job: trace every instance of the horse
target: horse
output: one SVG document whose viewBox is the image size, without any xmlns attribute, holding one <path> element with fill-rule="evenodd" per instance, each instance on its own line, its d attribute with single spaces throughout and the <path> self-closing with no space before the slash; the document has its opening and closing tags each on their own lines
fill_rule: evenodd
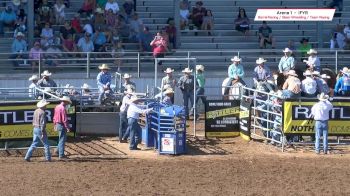
<svg viewBox="0 0 350 196">
<path fill-rule="evenodd" d="M 240 99 L 241 96 L 239 95 L 241 94 L 240 91 L 241 87 L 243 86 L 241 82 L 235 80 L 234 79 L 230 85 L 229 82 L 230 78 L 225 78 L 223 82 L 222 83 L 222 91 L 223 99 L 226 100 L 236 100 Z M 225 89 L 228 88 L 229 88 L 229 93 L 227 94 L 225 94 Z"/>
</svg>

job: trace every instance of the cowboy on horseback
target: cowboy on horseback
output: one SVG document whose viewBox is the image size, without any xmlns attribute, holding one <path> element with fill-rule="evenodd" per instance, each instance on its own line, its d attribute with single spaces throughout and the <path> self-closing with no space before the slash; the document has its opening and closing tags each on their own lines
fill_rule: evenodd
<svg viewBox="0 0 350 196">
<path fill-rule="evenodd" d="M 229 90 L 230 88 L 229 86 L 239 82 L 243 85 L 245 86 L 246 85 L 244 81 L 242 79 L 244 75 L 244 73 L 243 66 L 239 63 L 241 63 L 241 58 L 237 57 L 239 56 L 234 56 L 231 60 L 233 63 L 229 66 L 228 71 L 228 75 L 230 79 L 229 78 L 228 86 L 225 87 L 225 91 L 224 93 L 225 95 L 229 94 Z"/>
<path fill-rule="evenodd" d="M 271 74 L 270 70 L 265 64 L 266 60 L 263 58 L 258 58 L 256 61 L 257 66 L 255 67 L 254 71 L 254 75 L 253 79 L 255 87 L 261 86 L 264 90 L 268 90 L 269 92 L 274 90 L 273 87 L 272 77 Z"/>
</svg>

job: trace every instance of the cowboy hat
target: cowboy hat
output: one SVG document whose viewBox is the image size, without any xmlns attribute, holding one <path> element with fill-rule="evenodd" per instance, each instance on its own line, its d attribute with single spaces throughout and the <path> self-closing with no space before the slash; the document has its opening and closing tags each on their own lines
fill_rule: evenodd
<svg viewBox="0 0 350 196">
<path fill-rule="evenodd" d="M 95 12 L 98 13 L 103 14 L 105 12 L 99 7 L 97 8 L 96 8 Z"/>
<path fill-rule="evenodd" d="M 58 100 L 61 100 L 59 101 L 67 102 L 71 104 L 72 104 L 72 102 L 70 98 L 71 97 L 65 96 L 64 96 Z"/>
<path fill-rule="evenodd" d="M 44 70 L 42 74 L 40 75 L 43 76 L 51 76 L 53 74 L 51 73 L 47 70 Z"/>
<path fill-rule="evenodd" d="M 186 69 L 182 70 L 183 73 L 192 73 L 192 70 L 188 68 L 184 68 Z"/>
<path fill-rule="evenodd" d="M 292 53 L 292 50 L 288 49 L 290 48 L 286 48 L 282 51 L 285 53 Z"/>
<path fill-rule="evenodd" d="M 12 0 L 12 2 L 15 6 L 19 6 L 21 4 L 21 0 Z"/>
<path fill-rule="evenodd" d="M 40 100 L 36 105 L 39 109 L 40 108 L 44 107 L 49 104 L 51 103 L 49 102 L 48 102 L 44 99 Z"/>
<path fill-rule="evenodd" d="M 163 89 L 164 91 L 170 88 L 172 88 L 171 85 L 167 84 L 166 83 L 163 87 Z"/>
<path fill-rule="evenodd" d="M 167 69 L 163 72 L 166 73 L 168 73 L 166 74 L 174 72 L 174 69 L 169 68 L 165 68 Z"/>
<path fill-rule="evenodd" d="M 262 64 L 268 61 L 263 58 L 259 58 L 256 60 L 256 64 Z"/>
<path fill-rule="evenodd" d="M 98 68 L 101 70 L 105 70 L 110 69 L 108 65 L 106 64 L 101 64 Z"/>
<path fill-rule="evenodd" d="M 349 69 L 347 67 L 343 67 L 342 71 L 341 69 L 340 72 L 344 73 L 348 72 Z"/>
<path fill-rule="evenodd" d="M 312 74 L 313 73 L 309 70 L 307 70 L 302 74 L 305 76 L 311 76 Z"/>
<path fill-rule="evenodd" d="M 165 92 L 164 90 L 164 94 L 173 94 L 174 92 L 172 88 L 168 88 Z"/>
<path fill-rule="evenodd" d="M 291 75 L 297 77 L 298 77 L 298 76 L 295 71 L 296 70 L 289 70 L 287 73 L 287 75 Z"/>
<path fill-rule="evenodd" d="M 133 76 L 131 75 L 127 73 L 126 72 L 123 76 L 123 79 L 131 78 Z"/>
<path fill-rule="evenodd" d="M 327 74 L 323 74 L 322 73 L 321 78 L 326 79 L 330 79 L 330 76 L 326 75 Z"/>
<path fill-rule="evenodd" d="M 235 57 L 231 58 L 231 61 L 234 62 L 241 62 L 242 59 L 237 56 L 233 56 Z"/>
<path fill-rule="evenodd" d="M 199 70 L 203 72 L 204 70 L 204 66 L 202 65 L 196 65 L 196 70 L 198 71 Z"/>
<path fill-rule="evenodd" d="M 86 83 L 84 83 L 83 86 L 80 87 L 83 89 L 90 89 L 90 86 Z"/>
<path fill-rule="evenodd" d="M 329 99 L 329 96 L 323 93 L 320 94 L 316 97 L 321 101 L 325 101 Z"/>
<path fill-rule="evenodd" d="M 16 37 L 20 36 L 24 36 L 24 34 L 22 32 L 18 32 L 16 35 Z"/>
<path fill-rule="evenodd" d="M 313 70 L 312 75 L 320 77 L 318 76 L 320 76 L 320 72 L 318 71 L 314 71 Z"/>
<path fill-rule="evenodd" d="M 317 54 L 317 51 L 315 49 L 311 49 L 306 53 L 310 55 L 311 54 Z"/>
<path fill-rule="evenodd" d="M 28 80 L 30 81 L 37 80 L 39 79 L 37 75 L 32 75 Z"/>
</svg>

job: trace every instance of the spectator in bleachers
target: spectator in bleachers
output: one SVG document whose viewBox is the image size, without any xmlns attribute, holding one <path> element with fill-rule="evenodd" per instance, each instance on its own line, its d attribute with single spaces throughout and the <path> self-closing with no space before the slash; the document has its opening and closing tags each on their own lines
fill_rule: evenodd
<svg viewBox="0 0 350 196">
<path fill-rule="evenodd" d="M 125 19 L 127 20 L 132 17 L 134 5 L 133 0 L 125 0 L 124 5 L 123 3 L 123 8 L 127 18 Z"/>
<path fill-rule="evenodd" d="M 100 8 L 104 9 L 106 4 L 108 0 L 96 0 L 96 5 L 99 9 Z"/>
<path fill-rule="evenodd" d="M 126 38 L 130 37 L 130 30 L 129 25 L 127 25 L 125 20 L 120 16 L 118 16 L 118 20 L 116 20 L 116 22 L 115 26 L 118 31 L 118 34 L 120 34 L 120 36 Z"/>
<path fill-rule="evenodd" d="M 180 29 L 183 30 L 184 30 L 187 25 L 188 25 L 190 16 L 189 8 L 188 3 L 184 2 L 186 1 L 181 1 L 180 4 Z"/>
<path fill-rule="evenodd" d="M 21 28 L 21 32 L 24 32 L 26 30 L 27 16 L 24 10 L 25 9 L 21 9 L 18 11 L 16 23 L 16 27 L 14 28 L 19 28 L 17 27 Z"/>
<path fill-rule="evenodd" d="M 41 37 L 41 41 L 40 41 L 42 46 L 45 47 L 49 46 L 47 45 L 52 45 L 54 41 L 53 29 L 51 27 L 50 23 L 46 22 L 48 23 L 45 23 L 45 27 L 42 29 L 40 37 Z"/>
<path fill-rule="evenodd" d="M 130 26 L 130 31 L 129 40 L 136 42 L 138 41 L 140 32 L 142 32 L 143 28 L 143 21 L 139 18 L 137 13 L 134 13 L 130 21 L 129 20 Z"/>
<path fill-rule="evenodd" d="M 282 97 L 286 99 L 289 98 L 295 98 L 300 96 L 301 88 L 301 82 L 298 77 L 294 70 L 289 70 L 286 74 L 288 77 L 283 85 L 282 90 Z"/>
<path fill-rule="evenodd" d="M 71 24 L 72 28 L 77 32 L 75 33 L 81 33 L 82 31 L 82 27 L 79 13 L 76 13 L 74 16 L 73 21 L 72 19 Z"/>
<path fill-rule="evenodd" d="M 118 20 L 118 16 L 115 14 L 114 14 L 112 9 L 110 9 L 106 12 L 105 21 L 106 25 L 109 27 L 113 26 L 117 23 L 116 20 Z"/>
<path fill-rule="evenodd" d="M 10 28 L 12 30 L 14 28 L 16 21 L 16 14 L 13 10 L 11 6 L 7 6 L 5 10 L 1 12 L 0 17 L 0 35 L 3 35 L 4 33 L 4 28 L 5 26 Z"/>
<path fill-rule="evenodd" d="M 107 43 L 107 39 L 106 35 L 104 31 L 105 30 L 100 27 L 97 27 L 94 34 L 92 35 L 92 39 L 94 46 L 94 51 L 97 52 L 105 52 L 105 44 Z"/>
<path fill-rule="evenodd" d="M 84 37 L 80 38 L 77 45 L 78 49 L 78 51 L 83 52 L 93 52 L 94 50 L 94 45 L 91 39 L 91 34 L 87 32 L 84 35 Z"/>
<path fill-rule="evenodd" d="M 309 55 L 308 60 L 305 60 L 302 62 L 306 63 L 308 68 L 314 70 L 319 71 L 320 73 L 321 69 L 321 65 L 319 57 L 317 55 L 317 51 L 315 49 L 311 49 L 306 53 Z"/>
<path fill-rule="evenodd" d="M 64 27 L 63 25 L 60 29 L 60 39 L 61 39 L 63 43 L 64 41 L 64 40 L 68 39 L 68 36 L 71 35 L 71 39 L 74 41 L 76 37 L 76 32 L 73 27 L 72 29 L 71 22 L 67 20 L 66 22 L 65 20 Z"/>
<path fill-rule="evenodd" d="M 284 55 L 280 60 L 278 67 L 280 73 L 285 73 L 295 68 L 295 62 L 294 57 L 291 56 L 292 52 L 289 48 L 286 48 L 283 50 L 284 54 Z"/>
<path fill-rule="evenodd" d="M 295 40 L 292 39 L 288 40 L 288 42 L 286 48 L 288 48 L 293 51 L 295 51 L 296 50 L 294 41 Z"/>
<path fill-rule="evenodd" d="M 306 70 L 303 75 L 306 77 L 301 83 L 302 83 L 301 86 L 302 92 L 301 90 L 301 95 L 305 97 L 316 97 L 317 93 L 317 85 L 316 81 L 312 76 L 312 72 L 310 70 Z"/>
<path fill-rule="evenodd" d="M 37 13 L 40 13 L 37 16 L 37 24 L 48 23 L 52 23 L 53 11 L 53 7 L 50 1 L 49 3 L 48 0 L 42 0 L 42 2 L 39 7 Z"/>
<path fill-rule="evenodd" d="M 192 10 L 191 17 L 193 23 L 197 28 L 199 30 L 201 29 L 203 21 L 203 18 L 206 12 L 206 8 L 203 7 L 203 3 L 202 1 L 198 1 L 197 0 L 196 5 Z M 196 35 L 198 35 L 197 33 L 196 31 Z"/>
<path fill-rule="evenodd" d="M 38 81 L 37 85 L 42 88 L 47 88 L 45 87 L 53 88 L 57 87 L 57 86 L 56 82 L 52 79 L 49 77 L 53 74 L 51 73 L 47 70 L 46 70 L 41 74 L 42 78 Z"/>
<path fill-rule="evenodd" d="M 157 34 L 151 42 L 150 45 L 153 49 L 153 57 L 156 58 L 163 58 L 168 49 L 167 43 L 163 36 L 162 37 L 162 32 L 158 32 Z M 163 63 L 159 62 L 158 65 L 160 65 Z"/>
<path fill-rule="evenodd" d="M 149 28 L 148 27 L 144 27 L 143 30 L 144 31 L 140 33 L 139 42 L 139 47 L 141 52 L 152 52 L 152 46 L 151 48 L 150 44 L 153 39 L 153 35 L 149 32 Z"/>
<path fill-rule="evenodd" d="M 114 66 L 115 64 L 118 68 L 117 69 L 119 73 L 121 71 L 122 63 L 123 63 L 122 59 L 119 59 L 123 57 L 124 57 L 125 53 L 125 50 L 124 49 L 121 41 L 113 41 L 113 45 L 112 47 L 111 54 L 112 58 L 116 58 L 114 62 Z"/>
<path fill-rule="evenodd" d="M 118 3 L 114 0 L 108 0 L 108 1 L 105 6 L 105 12 L 106 12 L 111 9 L 112 9 L 113 13 L 116 14 L 118 13 L 120 9 L 119 10 L 119 6 Z"/>
<path fill-rule="evenodd" d="M 347 22 L 349 23 L 345 26 L 343 31 L 346 39 L 349 40 L 350 40 L 350 22 Z"/>
<path fill-rule="evenodd" d="M 12 0 L 12 2 L 8 5 L 11 5 L 14 11 L 16 12 L 20 9 L 21 5 L 21 0 Z"/>
<path fill-rule="evenodd" d="M 235 28 L 236 30 L 241 32 L 246 36 L 250 35 L 249 34 L 250 25 L 250 21 L 248 17 L 244 8 L 240 8 L 237 17 L 234 22 L 235 24 Z"/>
<path fill-rule="evenodd" d="M 84 33 L 88 33 L 92 35 L 93 33 L 93 28 L 91 24 L 90 23 L 86 23 L 83 28 L 84 32 Z"/>
<path fill-rule="evenodd" d="M 37 87 L 37 83 L 39 79 L 37 75 L 33 75 L 27 80 L 31 81 L 31 83 L 28 88 L 29 97 L 31 98 L 35 98 L 34 99 L 38 96 L 36 96 L 36 92 L 35 88 Z"/>
<path fill-rule="evenodd" d="M 86 16 L 90 17 L 93 13 L 93 12 L 95 9 L 95 0 L 84 0 L 83 4 L 81 8 L 78 12 L 80 14 L 84 14 L 82 13 L 86 14 Z"/>
<path fill-rule="evenodd" d="M 301 45 L 298 47 L 298 51 L 301 55 L 303 60 L 306 58 L 308 50 L 309 51 L 312 47 L 310 43 L 309 45 L 309 39 L 307 38 L 302 38 L 300 42 Z"/>
<path fill-rule="evenodd" d="M 63 0 L 65 7 L 68 8 L 70 7 L 70 0 Z"/>
<path fill-rule="evenodd" d="M 15 39 L 14 40 L 11 47 L 11 51 L 12 53 L 9 58 L 12 59 L 25 59 L 29 56 L 24 53 L 27 52 L 27 42 L 23 39 L 24 35 L 22 32 L 18 32 Z M 19 61 L 15 60 L 14 62 L 13 60 L 13 64 L 16 68 L 17 67 L 19 66 Z"/>
<path fill-rule="evenodd" d="M 165 32 L 167 33 L 169 42 L 170 43 L 172 44 L 172 49 L 176 49 L 176 34 L 177 28 L 176 30 L 174 19 L 172 18 L 168 18 L 167 24 L 168 24 L 165 28 Z M 203 23 L 204 25 L 204 22 Z"/>
<path fill-rule="evenodd" d="M 34 47 L 30 49 L 29 56 L 30 61 L 31 63 L 33 73 L 35 70 L 39 65 L 39 61 L 42 57 L 43 50 L 42 50 L 39 42 L 38 41 L 34 43 Z"/>
<path fill-rule="evenodd" d="M 64 0 L 56 0 L 56 4 L 54 6 L 55 19 L 56 23 L 54 24 L 58 24 L 60 25 L 64 23 L 65 19 L 65 5 L 63 1 Z"/>
<path fill-rule="evenodd" d="M 332 37 L 330 43 L 331 41 L 330 48 L 333 49 L 337 48 L 341 49 L 344 49 L 345 45 L 345 42 L 346 38 L 343 33 L 344 32 L 343 29 L 343 25 L 337 24 L 333 33 L 332 32 Z"/>
<path fill-rule="evenodd" d="M 107 22 L 106 17 L 107 19 L 107 15 L 105 18 L 104 13 L 104 11 L 99 7 L 97 8 L 96 8 L 94 16 L 94 23 L 93 23 L 95 27 L 100 26 L 105 26 L 106 22 Z M 108 22 L 107 25 L 109 25 Z"/>
<path fill-rule="evenodd" d="M 61 50 L 58 46 L 54 45 L 50 45 L 46 48 L 44 58 L 45 56 L 45 63 L 47 66 L 51 66 L 56 67 L 60 65 L 60 63 L 59 59 L 63 57 L 62 51 Z"/>
<path fill-rule="evenodd" d="M 66 39 L 63 40 L 62 43 L 63 52 L 69 52 L 68 56 L 70 57 L 74 57 L 76 56 L 75 52 L 77 52 L 77 48 L 74 40 L 72 36 L 72 34 L 68 34 L 66 38 Z M 73 54 L 70 53 L 74 52 L 73 53 Z"/>
<path fill-rule="evenodd" d="M 272 49 L 276 48 L 275 47 L 275 39 L 272 34 L 272 29 L 268 26 L 266 21 L 264 21 L 263 20 L 262 25 L 259 29 L 259 37 L 260 49 L 265 48 L 266 48 L 266 44 L 271 44 Z"/>
<path fill-rule="evenodd" d="M 214 26 L 214 18 L 212 14 L 212 11 L 211 10 L 207 10 L 206 13 L 203 18 L 202 29 L 203 30 L 208 30 L 208 35 L 211 36 L 212 34 L 212 30 Z"/>
<path fill-rule="evenodd" d="M 333 8 L 337 7 L 339 12 L 342 12 L 343 8 L 343 0 L 333 0 L 329 3 L 328 8 Z M 341 17 L 342 14 L 340 13 L 336 13 L 335 12 L 334 17 Z"/>
</svg>

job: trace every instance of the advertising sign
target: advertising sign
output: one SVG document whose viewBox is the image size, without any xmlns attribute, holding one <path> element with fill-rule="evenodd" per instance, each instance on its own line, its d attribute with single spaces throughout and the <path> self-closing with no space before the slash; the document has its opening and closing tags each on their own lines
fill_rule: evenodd
<svg viewBox="0 0 350 196">
<path fill-rule="evenodd" d="M 240 125 L 240 136 L 244 139 L 249 141 L 250 139 L 250 130 L 251 120 L 250 116 L 251 106 L 252 103 L 251 100 L 248 100 L 242 99 L 240 103 L 240 112 L 239 116 L 240 120 L 239 119 Z"/>
<path fill-rule="evenodd" d="M 285 134 L 314 135 L 315 121 L 311 121 L 311 107 L 319 100 L 302 100 L 301 102 L 297 101 L 290 101 L 286 100 L 283 105 L 283 130 Z M 350 100 L 338 100 L 338 99 L 331 102 L 333 104 L 333 108 L 330 112 L 329 128 L 328 131 L 329 135 L 350 135 Z"/>
<path fill-rule="evenodd" d="M 5 140 L 28 139 L 32 139 L 33 135 L 33 128 L 32 123 L 34 112 L 36 108 L 36 101 L 30 101 L 28 102 L 12 102 L 0 103 L 0 140 Z M 54 111 L 55 106 L 60 102 L 52 102 L 46 106 L 47 122 L 47 126 L 46 126 L 48 137 L 58 137 L 58 132 L 54 131 L 53 121 Z M 75 106 L 73 103 L 67 110 L 68 117 L 70 124 L 72 132 L 68 133 L 68 136 L 74 136 L 76 122 L 76 115 Z"/>
<path fill-rule="evenodd" d="M 205 137 L 222 137 L 239 136 L 239 124 L 240 104 L 240 100 L 207 100 L 205 104 Z"/>
</svg>

